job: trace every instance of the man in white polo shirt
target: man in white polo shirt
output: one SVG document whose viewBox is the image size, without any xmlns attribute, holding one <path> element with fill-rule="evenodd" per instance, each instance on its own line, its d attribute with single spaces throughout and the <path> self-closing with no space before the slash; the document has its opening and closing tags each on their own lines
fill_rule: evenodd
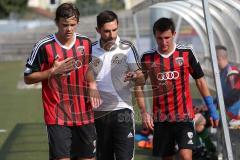
<svg viewBox="0 0 240 160">
<path fill-rule="evenodd" d="M 138 62 L 138 55 L 133 44 L 127 41 L 121 40 L 118 35 L 118 17 L 113 11 L 102 11 L 97 17 L 97 31 L 100 35 L 100 39 L 92 44 L 92 53 L 93 57 L 92 61 L 92 65 L 96 78 L 97 86 L 103 102 L 99 108 L 95 110 L 95 123 L 97 134 L 97 160 L 129 160 L 133 159 L 134 149 L 134 126 L 132 102 L 132 95 L 131 91 L 134 91 L 134 88 L 142 75 Z M 137 99 L 142 114 L 146 112 L 143 97 Z M 135 95 L 138 97 L 138 93 Z"/>
</svg>

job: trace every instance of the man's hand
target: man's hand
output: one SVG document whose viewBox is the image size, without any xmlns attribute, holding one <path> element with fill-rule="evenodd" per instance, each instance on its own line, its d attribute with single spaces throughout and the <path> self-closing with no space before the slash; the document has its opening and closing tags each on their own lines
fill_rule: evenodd
<svg viewBox="0 0 240 160">
<path fill-rule="evenodd" d="M 151 116 L 148 112 L 143 112 L 145 113 L 141 113 L 142 119 L 143 127 L 148 129 L 153 130 L 154 128 L 153 120 Z"/>
<path fill-rule="evenodd" d="M 217 110 L 216 110 L 216 107 L 213 103 L 212 106 L 208 106 L 209 111 L 210 117 L 211 126 L 215 128 L 218 127 L 219 123 L 219 114 Z M 215 109 L 209 109 L 210 108 L 215 108 Z"/>
<path fill-rule="evenodd" d="M 124 76 L 124 82 L 134 80 L 137 78 L 137 74 L 134 72 L 127 72 Z"/>
<path fill-rule="evenodd" d="M 52 69 L 51 75 L 68 75 L 66 74 L 70 72 L 75 69 L 74 68 L 75 61 L 73 57 L 69 57 L 69 58 L 64 59 L 66 60 L 58 61 L 58 57 L 57 59 L 55 59 Z"/>
<path fill-rule="evenodd" d="M 93 108 L 97 108 L 102 104 L 102 100 L 96 86 L 96 83 L 95 82 L 91 82 L 90 84 L 89 93 L 88 97 L 91 104 Z"/>
<path fill-rule="evenodd" d="M 207 96 L 203 98 L 205 99 L 204 100 L 208 108 L 208 109 L 210 116 L 210 120 L 212 127 L 218 127 L 219 121 L 219 114 L 217 110 L 215 105 L 214 105 L 212 96 Z"/>
</svg>

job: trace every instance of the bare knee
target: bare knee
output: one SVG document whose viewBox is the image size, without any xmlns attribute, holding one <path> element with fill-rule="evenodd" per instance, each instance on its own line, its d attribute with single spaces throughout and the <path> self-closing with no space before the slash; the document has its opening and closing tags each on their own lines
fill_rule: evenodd
<svg viewBox="0 0 240 160">
<path fill-rule="evenodd" d="M 192 160 L 192 156 L 186 155 L 182 156 L 180 156 L 181 158 L 179 159 L 184 160 Z"/>
<path fill-rule="evenodd" d="M 188 149 L 181 149 L 179 152 L 180 159 L 183 160 L 192 160 L 192 150 Z"/>
</svg>

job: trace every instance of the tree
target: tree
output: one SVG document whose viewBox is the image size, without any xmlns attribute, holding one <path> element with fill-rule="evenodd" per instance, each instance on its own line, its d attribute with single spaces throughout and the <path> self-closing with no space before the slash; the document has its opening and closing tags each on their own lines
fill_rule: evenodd
<svg viewBox="0 0 240 160">
<path fill-rule="evenodd" d="M 19 16 L 23 14 L 26 11 L 27 5 L 28 0 L 1 0 L 0 3 L 0 18 L 6 18 L 10 16 L 10 14 L 15 14 Z"/>
</svg>

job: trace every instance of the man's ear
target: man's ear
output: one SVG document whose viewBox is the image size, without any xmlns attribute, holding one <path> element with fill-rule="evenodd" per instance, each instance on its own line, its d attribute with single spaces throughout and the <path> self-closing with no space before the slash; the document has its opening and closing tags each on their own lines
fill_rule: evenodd
<svg viewBox="0 0 240 160">
<path fill-rule="evenodd" d="M 99 34 L 100 32 L 100 31 L 98 27 L 96 27 L 96 30 Z"/>
<path fill-rule="evenodd" d="M 176 35 L 176 31 L 174 31 L 173 34 L 174 37 Z"/>
</svg>

